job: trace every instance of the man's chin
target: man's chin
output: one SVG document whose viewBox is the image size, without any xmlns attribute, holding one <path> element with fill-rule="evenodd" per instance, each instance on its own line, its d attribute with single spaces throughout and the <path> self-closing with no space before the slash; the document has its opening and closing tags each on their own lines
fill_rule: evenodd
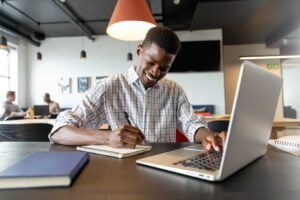
<svg viewBox="0 0 300 200">
<path fill-rule="evenodd" d="M 146 87 L 144 88 L 149 88 L 155 86 L 155 85 L 157 82 L 152 83 L 146 82 L 145 82 L 142 84 Z"/>
</svg>

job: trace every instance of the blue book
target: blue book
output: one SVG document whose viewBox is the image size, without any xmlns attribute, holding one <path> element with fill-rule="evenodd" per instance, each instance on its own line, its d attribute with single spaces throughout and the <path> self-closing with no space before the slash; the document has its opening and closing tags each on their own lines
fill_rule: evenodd
<svg viewBox="0 0 300 200">
<path fill-rule="evenodd" d="M 78 174 L 88 161 L 89 157 L 88 153 L 75 151 L 71 152 L 71 151 L 40 151 L 32 154 L 20 161 L 4 170 L 0 172 L 0 189 L 17 188 L 49 187 L 64 186 L 69 186 L 72 182 L 72 181 Z"/>
</svg>

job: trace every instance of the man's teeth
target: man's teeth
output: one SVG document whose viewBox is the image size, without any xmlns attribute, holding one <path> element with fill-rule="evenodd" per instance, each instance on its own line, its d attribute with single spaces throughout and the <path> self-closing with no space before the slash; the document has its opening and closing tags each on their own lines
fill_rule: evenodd
<svg viewBox="0 0 300 200">
<path fill-rule="evenodd" d="M 147 79 L 149 79 L 151 81 L 155 81 L 157 79 L 154 79 L 150 76 L 147 74 L 146 75 Z"/>
</svg>

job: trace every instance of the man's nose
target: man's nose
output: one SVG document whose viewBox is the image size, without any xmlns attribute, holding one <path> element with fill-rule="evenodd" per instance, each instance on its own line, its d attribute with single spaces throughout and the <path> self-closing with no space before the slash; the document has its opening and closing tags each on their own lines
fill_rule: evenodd
<svg viewBox="0 0 300 200">
<path fill-rule="evenodd" d="M 158 66 L 153 66 L 150 71 L 152 76 L 155 77 L 159 77 L 160 75 L 160 71 Z"/>
</svg>

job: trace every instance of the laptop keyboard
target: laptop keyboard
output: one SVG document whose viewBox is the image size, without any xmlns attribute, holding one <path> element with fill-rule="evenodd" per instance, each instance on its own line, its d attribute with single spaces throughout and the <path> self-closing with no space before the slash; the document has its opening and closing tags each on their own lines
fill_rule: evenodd
<svg viewBox="0 0 300 200">
<path fill-rule="evenodd" d="M 182 160 L 173 164 L 178 165 L 179 165 L 187 167 L 197 168 L 200 169 L 204 169 L 212 171 L 218 170 L 220 166 L 222 156 L 222 152 L 218 152 L 214 151 L 215 152 L 209 152 L 198 155 Z"/>
</svg>

